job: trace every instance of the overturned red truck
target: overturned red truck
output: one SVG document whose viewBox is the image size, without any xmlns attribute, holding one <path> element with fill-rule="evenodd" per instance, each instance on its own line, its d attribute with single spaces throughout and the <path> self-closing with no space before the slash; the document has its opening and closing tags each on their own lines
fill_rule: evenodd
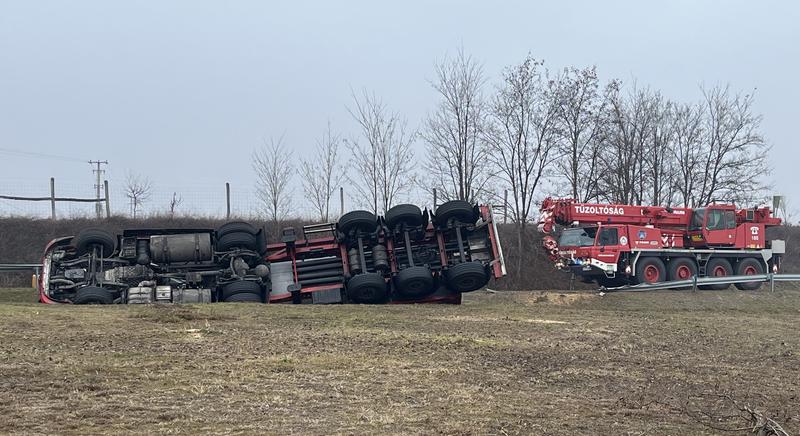
<svg viewBox="0 0 800 436">
<path fill-rule="evenodd" d="M 305 226 L 300 235 L 292 228 L 283 229 L 280 242 L 266 242 L 265 231 L 245 222 L 229 222 L 216 229 L 132 229 L 115 236 L 100 229 L 85 229 L 76 235 L 54 239 L 46 246 L 39 284 L 39 298 L 42 303 L 101 304 L 234 302 L 270 303 L 358 303 L 371 304 L 394 303 L 461 303 L 461 294 L 483 288 L 491 278 L 505 276 L 504 260 L 490 206 L 480 206 L 457 200 L 441 204 L 434 213 L 410 204 L 397 205 L 379 217 L 365 210 L 346 213 L 335 223 Z"/>
<path fill-rule="evenodd" d="M 769 207 L 738 209 L 733 204 L 713 204 L 700 208 L 674 208 L 670 207 L 580 203 L 572 199 L 557 199 L 547 198 L 540 207 L 539 230 L 547 234 L 543 240 L 544 247 L 558 268 L 572 272 L 586 282 L 594 282 L 609 288 L 634 284 L 684 280 L 694 277 L 714 277 L 761 274 L 779 271 L 782 256 L 785 252 L 785 243 L 781 240 L 767 241 L 765 232 L 768 227 L 780 225 L 781 220 L 773 216 Z M 755 289 L 761 285 L 757 282 L 735 283 L 738 289 Z M 730 284 L 716 284 L 705 286 L 711 289 L 726 289 Z M 556 225 L 563 226 L 558 239 L 550 235 L 556 230 Z"/>
</svg>

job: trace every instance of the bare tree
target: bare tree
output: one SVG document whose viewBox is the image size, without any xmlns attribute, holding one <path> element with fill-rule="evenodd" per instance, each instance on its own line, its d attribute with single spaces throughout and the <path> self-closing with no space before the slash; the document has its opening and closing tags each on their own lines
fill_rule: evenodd
<svg viewBox="0 0 800 436">
<path fill-rule="evenodd" d="M 148 178 L 129 172 L 126 177 L 126 181 L 125 190 L 126 196 L 129 200 L 131 216 L 135 219 L 139 209 L 146 201 L 150 199 L 152 192 L 152 183 Z"/>
<path fill-rule="evenodd" d="M 252 166 L 257 178 L 257 195 L 266 211 L 268 218 L 274 222 L 280 222 L 287 216 L 291 198 L 291 193 L 289 189 L 293 171 L 292 158 L 292 153 L 283 143 L 283 136 L 277 139 L 271 138 L 260 148 L 254 151 L 252 157 Z"/>
<path fill-rule="evenodd" d="M 498 174 L 510 188 L 512 199 L 512 219 L 520 229 L 524 229 L 529 217 L 535 193 L 546 172 L 558 155 L 557 144 L 558 133 L 557 118 L 559 108 L 558 101 L 558 83 L 547 79 L 542 69 L 542 63 L 529 56 L 521 64 L 507 68 L 503 74 L 503 81 L 490 105 L 490 116 L 486 131 L 486 138 L 490 151 L 488 157 L 497 166 Z"/>
<path fill-rule="evenodd" d="M 571 190 L 571 196 L 578 201 L 586 202 L 598 197 L 599 191 L 598 180 L 601 172 L 600 163 L 601 142 L 600 138 L 603 132 L 602 116 L 606 101 L 601 91 L 595 67 L 581 69 L 571 68 L 565 69 L 559 81 L 558 112 L 559 130 L 561 134 L 560 151 L 563 157 L 557 162 L 557 173 L 566 179 Z"/>
<path fill-rule="evenodd" d="M 646 165 L 647 153 L 653 139 L 653 132 L 658 119 L 659 109 L 662 99 L 660 93 L 645 89 L 638 89 L 635 85 L 627 94 L 622 94 L 619 82 L 612 82 L 608 88 L 609 103 L 605 113 L 602 156 L 603 165 L 607 168 L 606 177 L 601 178 L 604 200 L 625 204 L 642 204 L 650 190 L 652 180 L 646 173 Z"/>
<path fill-rule="evenodd" d="M 353 106 L 347 109 L 360 126 L 363 142 L 355 139 L 348 142 L 354 165 L 351 181 L 357 192 L 361 203 L 377 214 L 389 210 L 398 198 L 409 190 L 413 183 L 413 171 L 414 167 L 413 154 L 411 147 L 415 134 L 407 132 L 407 121 L 395 112 L 391 112 L 383 102 L 374 95 L 363 91 L 360 99 L 353 93 Z"/>
<path fill-rule="evenodd" d="M 173 192 L 173 195 L 171 200 L 169 204 L 169 214 L 170 220 L 174 219 L 175 214 L 178 207 L 183 203 L 183 199 L 182 196 L 178 195 L 177 192 Z"/>
<path fill-rule="evenodd" d="M 702 157 L 703 125 L 705 112 L 703 105 L 695 104 L 682 104 L 675 107 L 672 120 L 674 136 L 671 149 L 675 166 L 674 184 L 678 203 L 685 207 L 695 207 L 697 195 L 696 186 L 702 182 L 698 177 Z"/>
<path fill-rule="evenodd" d="M 301 166 L 302 182 L 304 191 L 313 208 L 322 222 L 328 222 L 330 217 L 330 204 L 337 188 L 345 177 L 346 173 L 339 163 L 338 156 L 341 137 L 332 132 L 330 121 L 327 130 L 317 142 L 313 159 L 303 160 Z"/>
<path fill-rule="evenodd" d="M 483 192 L 490 175 L 486 157 L 488 148 L 485 142 L 486 103 L 482 94 L 482 88 L 485 82 L 482 66 L 465 53 L 462 47 L 454 58 L 446 58 L 435 66 L 437 78 L 432 85 L 442 98 L 434 112 L 430 114 L 424 124 L 422 135 L 427 144 L 429 158 L 426 168 L 432 179 L 429 188 L 436 188 L 445 200 L 458 199 L 472 201 Z"/>
<path fill-rule="evenodd" d="M 742 204 L 761 200 L 766 186 L 762 178 L 771 171 L 767 159 L 769 148 L 759 130 L 762 117 L 752 112 L 753 94 L 732 94 L 728 86 L 717 86 L 711 89 L 703 89 L 703 93 L 706 112 L 704 127 L 705 135 L 701 152 L 702 158 L 698 176 L 701 181 L 697 186 L 698 195 L 696 200 L 697 204 L 706 204 L 716 200 L 733 201 Z"/>
<path fill-rule="evenodd" d="M 675 181 L 677 174 L 674 163 L 674 155 L 670 151 L 672 147 L 675 133 L 674 118 L 674 104 L 662 97 L 659 92 L 651 95 L 652 101 L 650 109 L 654 118 L 649 134 L 651 139 L 645 143 L 644 170 L 643 169 L 645 183 L 649 188 L 649 193 L 643 194 L 643 201 L 649 204 L 658 205 L 672 205 L 675 195 Z"/>
</svg>

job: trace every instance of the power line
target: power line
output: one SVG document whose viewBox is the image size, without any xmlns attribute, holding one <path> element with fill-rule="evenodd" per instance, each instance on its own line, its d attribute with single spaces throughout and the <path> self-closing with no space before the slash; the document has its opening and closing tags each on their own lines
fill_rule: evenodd
<svg viewBox="0 0 800 436">
<path fill-rule="evenodd" d="M 14 156 L 36 158 L 42 158 L 58 160 L 76 162 L 85 162 L 85 160 L 74 157 L 63 156 L 59 155 L 50 154 L 35 152 L 17 150 L 4 148 L 0 148 L 0 154 L 12 155 Z"/>
</svg>

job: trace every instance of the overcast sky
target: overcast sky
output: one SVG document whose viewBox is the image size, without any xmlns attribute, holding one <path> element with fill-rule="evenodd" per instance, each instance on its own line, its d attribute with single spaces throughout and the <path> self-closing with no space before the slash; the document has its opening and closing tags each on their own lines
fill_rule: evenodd
<svg viewBox="0 0 800 436">
<path fill-rule="evenodd" d="M 91 190 L 92 174 L 86 159 L 109 160 L 108 176 L 113 186 L 120 186 L 128 170 L 151 178 L 159 193 L 152 208 L 166 207 L 166 198 L 175 189 L 197 203 L 208 190 L 210 201 L 218 202 L 227 180 L 239 191 L 250 192 L 254 179 L 248 158 L 266 137 L 283 135 L 298 156 L 310 150 L 330 119 L 333 127 L 347 137 L 356 132 L 347 110 L 351 89 L 373 91 L 416 127 L 436 102 L 431 83 L 434 61 L 462 47 L 482 63 L 488 76 L 494 81 L 505 66 L 521 61 L 529 51 L 551 68 L 597 65 L 602 79 L 618 78 L 659 89 L 669 98 L 690 102 L 700 98 L 699 85 L 730 84 L 734 89 L 756 93 L 756 108 L 764 117 L 762 130 L 772 148 L 771 159 L 775 188 L 800 205 L 800 165 L 795 128 L 800 117 L 797 79 L 800 62 L 800 3 L 791 1 L 567 2 L 363 1 L 359 2 L 173 1 L 0 1 L 0 150 L 0 194 L 46 195 L 50 175 L 67 191 Z M 34 158 L 7 149 L 47 155 Z"/>
</svg>

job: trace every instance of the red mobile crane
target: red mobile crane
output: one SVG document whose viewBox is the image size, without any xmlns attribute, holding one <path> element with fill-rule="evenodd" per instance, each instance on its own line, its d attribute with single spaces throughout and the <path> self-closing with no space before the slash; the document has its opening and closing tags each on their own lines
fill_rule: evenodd
<svg viewBox="0 0 800 436">
<path fill-rule="evenodd" d="M 601 286 L 609 287 L 687 279 L 694 277 L 762 274 L 767 271 L 778 272 L 781 256 L 785 251 L 785 243 L 781 240 L 766 241 L 765 228 L 780 225 L 781 220 L 773 216 L 769 207 L 738 209 L 732 204 L 714 204 L 701 208 L 675 208 L 656 206 L 642 206 L 580 203 L 572 199 L 560 199 L 546 198 L 540 209 L 539 230 L 546 234 L 543 244 L 558 268 L 573 272 L 586 282 L 596 281 Z M 736 283 L 738 289 L 756 289 L 761 283 Z M 557 225 L 564 226 L 558 239 L 550 235 Z M 725 289 L 730 285 L 707 285 L 712 289 Z"/>
</svg>

